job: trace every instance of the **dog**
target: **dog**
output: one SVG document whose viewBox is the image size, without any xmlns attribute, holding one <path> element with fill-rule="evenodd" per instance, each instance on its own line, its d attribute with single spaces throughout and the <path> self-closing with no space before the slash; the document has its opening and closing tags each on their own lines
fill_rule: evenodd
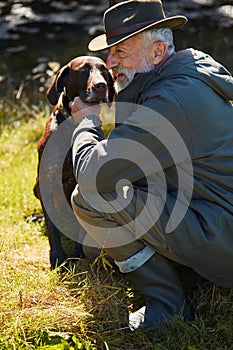
<svg viewBox="0 0 233 350">
<path fill-rule="evenodd" d="M 72 114 L 68 104 L 78 95 L 83 101 L 98 103 L 102 101 L 109 104 L 113 101 L 115 93 L 113 77 L 107 69 L 106 65 L 100 58 L 92 56 L 81 56 L 73 59 L 59 70 L 47 91 L 47 97 L 50 103 L 55 107 L 47 122 L 43 133 L 38 143 L 37 148 L 38 154 L 37 177 L 34 189 L 35 196 L 40 200 L 45 220 L 46 229 L 49 241 L 50 249 L 50 263 L 52 269 L 64 264 L 67 259 L 78 258 L 83 256 L 82 244 L 66 237 L 55 224 L 47 212 L 41 193 L 40 185 L 41 181 L 40 176 L 40 171 L 42 156 L 50 138 L 54 132 L 58 133 L 58 127 Z M 66 200 L 71 208 L 71 195 L 76 185 L 76 181 L 73 172 L 71 147 L 69 149 L 62 167 L 62 185 Z M 52 153 L 44 171 L 46 178 L 43 182 L 45 185 L 55 179 L 58 167 L 61 166 L 56 159 L 56 148 Z M 62 198 L 58 198 L 51 192 L 49 200 L 52 207 L 53 212 L 60 216 L 62 209 Z M 48 185 L 48 192 L 50 191 Z"/>
</svg>

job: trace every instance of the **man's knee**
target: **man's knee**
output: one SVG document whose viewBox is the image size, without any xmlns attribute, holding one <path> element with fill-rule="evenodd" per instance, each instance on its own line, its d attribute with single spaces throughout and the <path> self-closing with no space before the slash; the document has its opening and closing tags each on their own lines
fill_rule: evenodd
<svg viewBox="0 0 233 350">
<path fill-rule="evenodd" d="M 97 214 L 96 216 L 95 211 L 91 205 L 89 205 L 87 201 L 81 193 L 78 186 L 77 185 L 73 192 L 71 198 L 71 204 L 75 215 L 79 221 L 83 221 L 87 223 L 88 224 L 93 224 L 93 219 L 94 217 L 96 222 L 97 218 Z"/>
</svg>

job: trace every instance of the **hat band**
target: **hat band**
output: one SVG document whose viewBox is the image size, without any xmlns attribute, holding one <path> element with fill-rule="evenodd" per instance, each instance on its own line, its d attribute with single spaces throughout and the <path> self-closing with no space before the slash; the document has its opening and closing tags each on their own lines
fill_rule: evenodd
<svg viewBox="0 0 233 350">
<path fill-rule="evenodd" d="M 111 31 L 107 31 L 106 34 L 106 36 L 108 39 L 122 34 L 129 34 L 133 32 L 141 29 L 146 26 L 156 22 L 155 18 L 154 20 L 147 21 L 138 23 L 130 26 L 128 26 L 121 28 L 116 29 Z"/>
</svg>

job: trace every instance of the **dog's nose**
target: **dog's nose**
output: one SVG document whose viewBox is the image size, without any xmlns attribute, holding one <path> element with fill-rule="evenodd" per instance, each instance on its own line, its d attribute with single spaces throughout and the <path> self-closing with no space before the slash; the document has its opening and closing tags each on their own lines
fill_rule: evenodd
<svg viewBox="0 0 233 350">
<path fill-rule="evenodd" d="M 97 92 L 102 93 L 100 92 L 105 92 L 107 89 L 107 84 L 103 82 L 102 82 L 95 84 L 94 87 Z"/>
</svg>

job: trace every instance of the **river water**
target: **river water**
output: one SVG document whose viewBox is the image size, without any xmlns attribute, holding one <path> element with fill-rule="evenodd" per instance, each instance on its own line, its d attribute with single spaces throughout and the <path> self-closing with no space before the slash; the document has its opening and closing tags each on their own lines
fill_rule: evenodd
<svg viewBox="0 0 233 350">
<path fill-rule="evenodd" d="M 49 62 L 56 62 L 62 65 L 74 57 L 79 55 L 88 54 L 87 45 L 92 37 L 102 32 L 102 14 L 108 6 L 108 1 L 89 1 L 83 0 L 77 1 L 21 0 L 23 1 L 14 0 L 10 1 L 0 1 L 0 97 L 15 95 L 19 98 L 25 93 L 33 100 L 38 99 L 38 93 L 43 95 L 53 70 L 57 69 L 57 64 Z M 166 0 L 164 6 L 167 14 L 183 14 L 187 16 L 189 21 L 185 27 L 174 31 L 176 48 L 181 49 L 188 47 L 194 47 L 210 54 L 216 59 L 222 63 L 233 73 L 233 6 L 225 5 L 225 0 L 221 6 L 216 7 L 213 0 L 188 0 L 172 1 Z M 98 54 L 104 58 L 104 53 Z"/>
</svg>

